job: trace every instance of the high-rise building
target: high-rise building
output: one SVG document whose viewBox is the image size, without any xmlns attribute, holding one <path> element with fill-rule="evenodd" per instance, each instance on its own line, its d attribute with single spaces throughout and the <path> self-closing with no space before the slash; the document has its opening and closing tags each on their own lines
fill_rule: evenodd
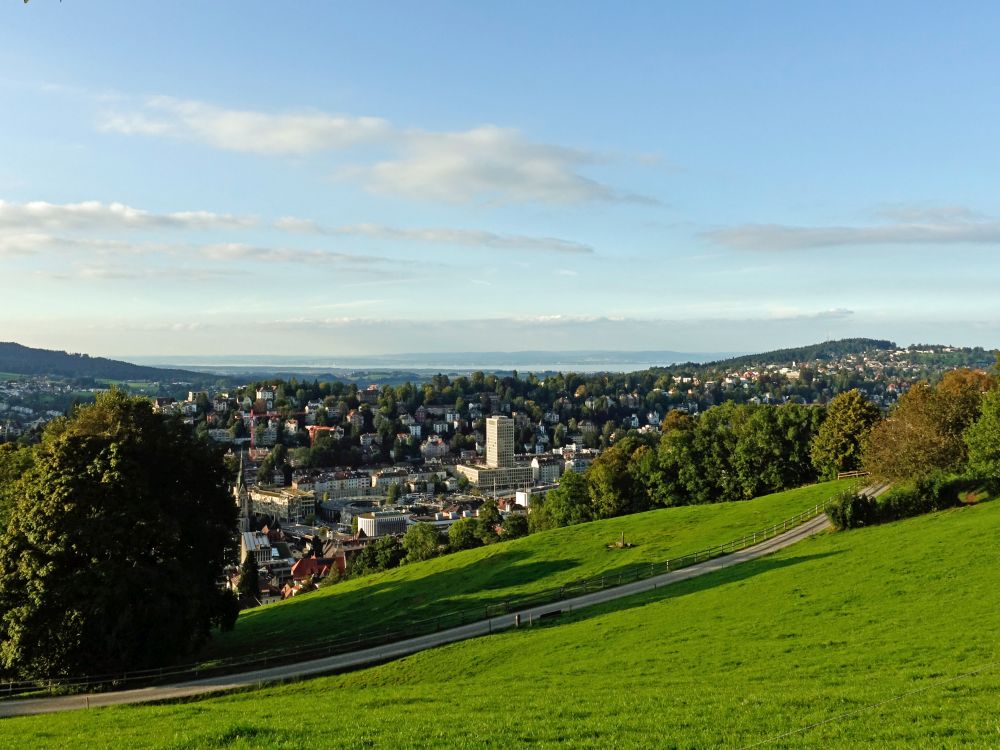
<svg viewBox="0 0 1000 750">
<path fill-rule="evenodd" d="M 495 468 L 510 467 L 514 466 L 514 423 L 511 418 L 503 416 L 489 417 L 486 421 L 486 467 Z"/>
</svg>

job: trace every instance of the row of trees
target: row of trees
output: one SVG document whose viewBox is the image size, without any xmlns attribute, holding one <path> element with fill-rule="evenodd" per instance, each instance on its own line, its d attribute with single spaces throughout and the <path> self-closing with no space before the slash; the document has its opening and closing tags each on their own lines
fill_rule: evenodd
<svg viewBox="0 0 1000 750">
<path fill-rule="evenodd" d="M 874 476 L 893 483 L 891 489 L 877 498 L 846 493 L 837 499 L 827 513 L 838 530 L 881 523 L 958 505 L 979 498 L 984 491 L 994 496 L 1000 489 L 1000 382 L 995 375 L 975 370 L 961 369 L 948 373 L 935 385 L 920 383 L 905 394 L 887 418 L 875 426 L 865 444 L 864 463 Z"/>
<path fill-rule="evenodd" d="M 949 476 L 1000 481 L 1000 384 L 996 375 L 979 370 L 959 369 L 947 372 L 936 385 L 921 381 L 904 394 L 886 418 L 856 390 L 838 394 L 827 407 L 748 405 L 729 403 L 708 409 L 695 419 L 672 412 L 658 437 L 630 434 L 603 453 L 584 475 L 566 475 L 559 486 L 532 510 L 531 529 L 544 529 L 675 505 L 744 500 L 822 479 L 834 479 L 839 472 L 866 469 L 875 479 L 906 485 L 903 494 L 913 495 L 911 486 L 940 488 Z M 936 497 L 913 504 L 913 508 L 941 504 Z M 897 508 L 887 509 L 889 516 L 903 512 Z"/>
<path fill-rule="evenodd" d="M 542 529 L 644 511 L 651 508 L 743 500 L 834 476 L 861 467 L 863 441 L 880 416 L 878 408 L 866 401 L 857 390 L 835 397 L 828 407 L 809 407 L 792 404 L 777 406 L 727 403 L 707 410 L 696 419 L 673 411 L 658 437 L 631 433 L 600 455 L 584 475 L 567 474 L 553 491 L 531 510 L 531 528 Z"/>
</svg>

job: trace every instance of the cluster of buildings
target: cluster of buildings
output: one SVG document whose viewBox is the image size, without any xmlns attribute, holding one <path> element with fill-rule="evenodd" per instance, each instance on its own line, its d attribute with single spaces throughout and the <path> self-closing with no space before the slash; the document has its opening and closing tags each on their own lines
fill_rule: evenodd
<svg viewBox="0 0 1000 750">
<path fill-rule="evenodd" d="M 31 377 L 0 382 L 0 442 L 14 440 L 27 433 L 39 430 L 52 419 L 62 416 L 75 395 L 78 391 L 63 382 L 44 377 Z"/>
</svg>

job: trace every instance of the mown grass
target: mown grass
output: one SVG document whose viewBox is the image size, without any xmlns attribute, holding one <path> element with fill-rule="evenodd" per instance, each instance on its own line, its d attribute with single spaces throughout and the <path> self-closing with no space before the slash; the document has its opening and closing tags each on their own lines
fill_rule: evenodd
<svg viewBox="0 0 1000 750">
<path fill-rule="evenodd" d="M 119 386 L 123 386 L 133 391 L 155 394 L 158 390 L 159 384 L 153 381 L 133 380 L 123 380 L 99 378 L 94 380 L 99 384 L 110 387 Z"/>
<path fill-rule="evenodd" d="M 1000 503 L 985 503 L 876 527 L 812 538 L 770 557 L 572 615 L 561 622 L 463 642 L 354 673 L 181 704 L 116 708 L 0 721 L 0 747 L 61 748 L 84 737 L 88 748 L 228 748 L 369 747 L 743 748 L 767 741 L 766 747 L 937 748 L 1000 746 L 1000 659 L 997 649 L 1000 615 L 995 596 L 1000 584 Z"/>
<path fill-rule="evenodd" d="M 282 602 L 244 612 L 232 633 L 218 634 L 205 655 L 209 659 L 252 653 L 255 649 L 299 646 L 345 633 L 376 633 L 390 627 L 395 631 L 408 621 L 427 620 L 461 610 L 470 618 L 483 619 L 487 605 L 498 605 L 509 599 L 553 589 L 584 578 L 604 575 L 610 580 L 639 566 L 691 553 L 786 519 L 829 498 L 851 482 L 845 480 L 814 485 L 758 498 L 748 502 L 672 508 L 543 532 L 528 537 L 450 555 L 351 580 Z M 611 551 L 606 546 L 620 538 L 623 531 L 632 548 Z"/>
</svg>

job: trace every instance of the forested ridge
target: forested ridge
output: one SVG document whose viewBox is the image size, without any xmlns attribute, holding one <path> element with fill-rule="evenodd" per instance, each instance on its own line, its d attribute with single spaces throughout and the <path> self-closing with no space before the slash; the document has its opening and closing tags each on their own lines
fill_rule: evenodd
<svg viewBox="0 0 1000 750">
<path fill-rule="evenodd" d="M 122 361 L 76 353 L 27 347 L 13 342 L 0 342 L 0 372 L 27 375 L 49 375 L 70 378 L 97 378 L 115 380 L 152 380 L 156 381 L 205 380 L 205 374 L 173 369 L 141 366 Z"/>
</svg>

